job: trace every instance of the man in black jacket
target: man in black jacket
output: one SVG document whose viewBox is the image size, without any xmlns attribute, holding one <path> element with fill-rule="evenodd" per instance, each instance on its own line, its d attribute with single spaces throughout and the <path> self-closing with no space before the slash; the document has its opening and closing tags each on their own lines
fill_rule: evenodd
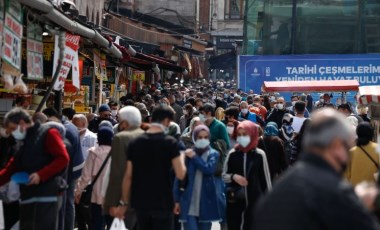
<svg viewBox="0 0 380 230">
<path fill-rule="evenodd" d="M 258 205 L 254 217 L 255 221 L 254 230 L 274 230 L 279 229 L 283 230 L 326 229 L 380 229 L 374 218 L 358 199 L 350 185 L 342 179 L 342 174 L 347 164 L 348 158 L 348 150 L 353 144 L 353 138 L 352 129 L 347 125 L 344 117 L 335 111 L 330 109 L 326 109 L 316 112 L 312 117 L 312 122 L 309 129 L 306 131 L 303 144 L 306 152 L 301 160 L 279 180 L 272 190 Z"/>
</svg>

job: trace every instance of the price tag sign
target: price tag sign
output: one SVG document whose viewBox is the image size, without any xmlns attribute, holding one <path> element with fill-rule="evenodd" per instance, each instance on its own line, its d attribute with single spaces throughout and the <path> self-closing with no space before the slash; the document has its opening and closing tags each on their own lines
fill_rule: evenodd
<svg viewBox="0 0 380 230">
<path fill-rule="evenodd" d="M 132 77 L 133 81 L 145 81 L 145 72 L 143 71 L 133 71 Z"/>
</svg>

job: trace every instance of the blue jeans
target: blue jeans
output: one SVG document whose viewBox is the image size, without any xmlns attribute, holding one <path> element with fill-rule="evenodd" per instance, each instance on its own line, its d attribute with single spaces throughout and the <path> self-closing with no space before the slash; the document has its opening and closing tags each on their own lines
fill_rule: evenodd
<svg viewBox="0 0 380 230">
<path fill-rule="evenodd" d="M 202 223 L 198 222 L 198 217 L 192 216 L 188 216 L 187 221 L 188 222 L 184 223 L 184 230 L 211 230 L 212 224 L 213 223 Z"/>
</svg>

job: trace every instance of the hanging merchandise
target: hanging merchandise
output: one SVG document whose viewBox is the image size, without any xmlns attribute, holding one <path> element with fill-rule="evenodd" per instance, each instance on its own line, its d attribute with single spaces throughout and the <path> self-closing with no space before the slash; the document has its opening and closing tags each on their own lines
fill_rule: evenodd
<svg viewBox="0 0 380 230">
<path fill-rule="evenodd" d="M 39 80 L 43 79 L 43 39 L 42 34 L 43 32 L 42 27 L 38 24 L 28 21 L 27 30 L 27 78 L 33 80 Z"/>
<path fill-rule="evenodd" d="M 108 81 L 107 77 L 106 62 L 106 56 L 99 51 L 101 50 L 95 49 L 93 50 L 94 56 L 94 73 L 97 78 L 97 79 L 101 79 L 104 81 Z"/>
<path fill-rule="evenodd" d="M 2 58 L 5 62 L 3 66 L 3 72 L 10 73 L 14 75 L 19 75 L 21 68 L 22 47 L 23 25 L 22 18 L 23 20 L 23 12 L 21 4 L 17 1 L 13 0 L 6 0 L 5 5 L 5 15 L 3 37 Z"/>
<path fill-rule="evenodd" d="M 133 81 L 145 81 L 145 71 L 133 71 L 132 77 Z"/>
<path fill-rule="evenodd" d="M 79 46 L 80 36 L 70 34 L 66 32 L 65 35 L 66 39 L 64 53 L 64 57 L 62 65 L 59 74 L 58 78 L 54 85 L 54 90 L 62 90 L 66 79 L 71 67 L 73 65 L 73 81 L 73 85 L 78 89 L 81 87 L 77 84 L 79 81 L 79 68 L 77 62 L 75 66 L 73 64 L 75 61 L 78 62 L 78 53 Z M 54 60 L 53 71 L 57 70 L 56 69 L 58 64 L 59 52 L 58 41 L 59 43 L 59 37 L 57 34 L 55 37 L 55 45 Z M 54 76 L 54 71 L 52 75 Z M 75 71 L 75 77 L 74 75 Z"/>
<path fill-rule="evenodd" d="M 0 0 L 0 41 L 3 41 L 4 23 L 4 15 L 5 11 L 4 0 Z M 2 56 L 2 42 L 0 42 L 0 56 Z"/>
</svg>

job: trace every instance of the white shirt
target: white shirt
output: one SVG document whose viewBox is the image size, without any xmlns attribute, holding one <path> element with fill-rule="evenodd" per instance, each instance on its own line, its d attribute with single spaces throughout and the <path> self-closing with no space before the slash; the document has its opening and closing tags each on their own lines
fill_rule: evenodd
<svg viewBox="0 0 380 230">
<path fill-rule="evenodd" d="M 294 132 L 299 133 L 302 126 L 304 122 L 307 118 L 305 118 L 293 117 L 293 121 L 292 126 L 294 130 Z"/>
<path fill-rule="evenodd" d="M 81 146 L 84 159 L 85 161 L 88 155 L 88 150 L 89 148 L 97 146 L 97 135 L 89 130 L 87 128 L 86 131 L 82 136 L 81 134 L 80 138 Z"/>
</svg>

